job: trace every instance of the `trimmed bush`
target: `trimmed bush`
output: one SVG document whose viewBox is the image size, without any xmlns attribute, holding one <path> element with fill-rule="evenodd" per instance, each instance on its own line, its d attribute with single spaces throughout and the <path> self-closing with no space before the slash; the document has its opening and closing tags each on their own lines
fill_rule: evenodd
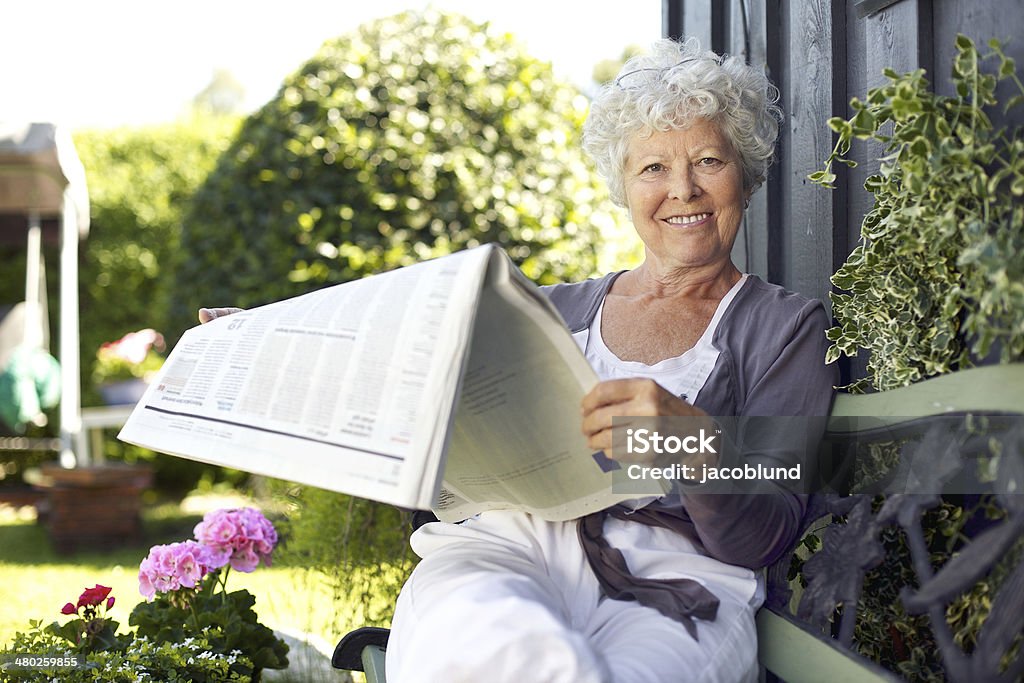
<svg viewBox="0 0 1024 683">
<path fill-rule="evenodd" d="M 542 283 L 583 278 L 594 273 L 600 229 L 615 226 L 606 193 L 578 145 L 588 101 L 572 86 L 555 81 L 550 65 L 527 56 L 509 35 L 498 35 L 461 17 L 428 11 L 378 20 L 328 43 L 284 83 L 277 96 L 244 123 L 238 138 L 196 195 L 185 224 L 173 313 L 177 328 L 191 323 L 199 306 L 222 305 L 254 306 L 486 242 L 500 242 L 530 277 Z"/>
</svg>

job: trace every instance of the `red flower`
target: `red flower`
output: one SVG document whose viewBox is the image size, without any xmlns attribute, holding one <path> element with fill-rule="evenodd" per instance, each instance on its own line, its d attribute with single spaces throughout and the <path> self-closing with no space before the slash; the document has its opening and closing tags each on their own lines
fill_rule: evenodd
<svg viewBox="0 0 1024 683">
<path fill-rule="evenodd" d="M 111 591 L 111 588 L 96 584 L 94 588 L 86 588 L 79 598 L 78 603 L 78 607 L 89 606 L 97 606 L 105 600 Z"/>
<path fill-rule="evenodd" d="M 75 614 L 77 613 L 77 609 L 75 605 L 69 602 L 62 607 L 61 614 L 68 615 Z"/>
<path fill-rule="evenodd" d="M 115 602 L 115 598 L 112 596 L 107 599 L 106 608 L 109 611 L 113 606 Z"/>
</svg>

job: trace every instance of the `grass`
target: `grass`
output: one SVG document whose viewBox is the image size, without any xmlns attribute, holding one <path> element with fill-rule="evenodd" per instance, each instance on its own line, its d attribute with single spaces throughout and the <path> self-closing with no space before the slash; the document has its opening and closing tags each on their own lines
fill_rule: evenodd
<svg viewBox="0 0 1024 683">
<path fill-rule="evenodd" d="M 145 557 L 152 545 L 189 539 L 204 509 L 255 503 L 237 498 L 219 499 L 188 498 L 184 503 L 149 506 L 143 513 L 144 538 L 141 543 L 103 552 L 85 551 L 63 556 L 55 552 L 44 527 L 36 522 L 31 510 L 0 506 L 0 630 L 0 648 L 10 643 L 16 632 L 27 629 L 29 619 L 61 620 L 60 609 L 67 602 L 74 602 L 83 589 L 99 583 L 113 588 L 112 594 L 117 601 L 110 615 L 121 624 L 121 633 L 128 630 L 128 618 L 132 609 L 142 598 L 138 592 L 137 574 L 139 562 Z M 231 572 L 228 585 L 230 590 L 247 589 L 256 597 L 255 607 L 261 622 L 273 629 L 303 638 L 321 650 L 332 647 L 344 633 L 361 624 L 361 610 L 345 605 L 344 600 L 334 595 L 324 574 L 300 566 L 259 567 L 254 573 Z"/>
</svg>

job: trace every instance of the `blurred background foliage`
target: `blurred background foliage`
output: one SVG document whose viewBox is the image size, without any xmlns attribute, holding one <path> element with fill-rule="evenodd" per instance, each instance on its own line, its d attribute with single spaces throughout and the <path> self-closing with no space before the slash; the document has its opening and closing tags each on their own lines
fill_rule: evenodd
<svg viewBox="0 0 1024 683">
<path fill-rule="evenodd" d="M 82 247 L 81 290 L 83 406 L 101 402 L 89 379 L 99 345 L 148 326 L 162 332 L 171 344 L 196 321 L 196 308 L 213 305 L 254 306 L 488 242 L 498 242 L 537 283 L 579 280 L 609 268 L 634 266 L 640 255 L 623 211 L 614 207 L 579 143 L 588 101 L 578 88 L 556 78 L 549 64 L 530 57 L 514 38 L 460 16 L 429 11 L 379 19 L 328 42 L 284 82 L 275 98 L 246 119 L 233 114 L 241 97 L 236 80 L 222 72 L 196 98 L 192 116 L 169 125 L 77 132 L 74 140 L 87 172 L 91 202 L 92 231 Z M 408 549 L 409 513 L 369 501 L 284 482 L 255 479 L 244 484 L 280 497 L 290 512 L 282 530 L 291 562 L 325 571 L 339 605 L 354 605 L 363 623 L 387 623 L 396 593 L 414 561 Z M 106 438 L 105 455 L 112 460 L 147 460 L 155 466 L 158 490 L 171 496 L 219 481 L 242 484 L 246 475 L 149 452 Z M 4 455 L 14 472 L 39 459 L 39 454 Z M 618 69 L 615 57 L 595 66 L 595 79 Z M 51 319 L 59 309 L 55 279 L 51 283 Z M 15 279 L 9 299 L 19 300 L 24 279 Z"/>
<path fill-rule="evenodd" d="M 198 113 L 174 123 L 141 128 L 84 131 L 75 135 L 75 145 L 86 171 L 90 197 L 91 231 L 84 243 L 80 271 L 82 376 L 88 380 L 95 360 L 95 351 L 102 343 L 118 339 L 126 333 L 149 326 L 162 332 L 166 327 L 168 302 L 176 296 L 172 255 L 178 250 L 184 209 L 230 143 L 240 124 L 239 118 Z M 99 403 L 95 390 L 86 380 L 83 387 L 83 404 Z"/>
</svg>

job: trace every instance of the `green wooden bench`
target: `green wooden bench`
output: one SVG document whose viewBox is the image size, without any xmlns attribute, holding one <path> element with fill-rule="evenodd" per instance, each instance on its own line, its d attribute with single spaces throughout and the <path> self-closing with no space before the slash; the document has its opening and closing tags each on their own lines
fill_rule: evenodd
<svg viewBox="0 0 1024 683">
<path fill-rule="evenodd" d="M 897 430 L 907 431 L 940 416 L 973 415 L 1024 415 L 1024 364 L 974 368 L 930 379 L 905 388 L 866 395 L 838 394 L 829 418 L 826 441 L 839 444 L 870 439 L 872 434 L 890 435 Z M 789 592 L 772 600 L 773 571 L 776 585 L 784 584 L 789 558 L 769 569 L 769 602 L 757 613 L 758 650 L 765 680 L 795 683 L 818 683 L 824 679 L 832 683 L 866 683 L 902 680 L 896 675 L 850 650 L 856 609 L 843 609 L 843 619 L 835 625 L 822 622 L 815 626 L 788 613 Z M 367 627 L 348 634 L 338 644 L 331 663 L 338 668 L 365 672 L 368 683 L 385 683 L 384 663 L 388 629 Z M 1013 680 L 1024 675 L 1024 656 L 1019 652 L 1006 672 L 996 671 L 1000 657 L 984 649 L 980 639 L 972 657 L 951 649 L 949 639 L 938 633 L 937 637 L 950 681 Z M 1011 586 L 1003 598 L 1004 628 L 1022 630 L 1012 614 L 1024 614 L 1024 595 Z M 911 598 L 912 608 L 932 614 L 932 622 L 941 617 L 942 598 L 924 604 Z M 1007 516 L 1008 536 L 1021 527 L 1022 504 Z M 851 510 L 850 501 L 868 496 L 842 497 L 841 514 Z M 935 578 L 947 584 L 958 578 L 953 570 Z M 962 578 L 970 585 L 979 574 L 977 567 Z M 850 571 L 859 571 L 861 578 L 870 565 L 858 566 L 854 560 Z M 996 647 L 1002 647 L 1007 638 L 992 637 Z M 844 598 L 856 606 L 857 594 Z M 827 632 L 839 628 L 837 639 Z M 860 549 L 849 548 L 853 558 Z M 836 605 L 825 604 L 830 613 Z"/>
</svg>

